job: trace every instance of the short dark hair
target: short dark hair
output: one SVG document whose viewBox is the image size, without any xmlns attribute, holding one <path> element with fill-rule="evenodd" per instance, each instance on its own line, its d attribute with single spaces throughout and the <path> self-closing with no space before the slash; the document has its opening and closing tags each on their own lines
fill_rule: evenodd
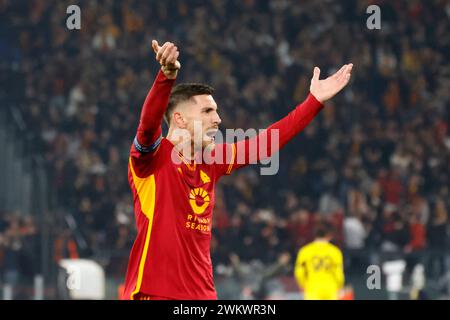
<svg viewBox="0 0 450 320">
<path fill-rule="evenodd" d="M 321 238 L 329 236 L 332 236 L 333 234 L 334 229 L 330 222 L 326 221 L 319 221 L 316 226 L 315 231 L 315 237 L 317 238 Z"/>
<path fill-rule="evenodd" d="M 193 97 L 193 96 L 206 94 L 211 95 L 216 91 L 210 86 L 205 84 L 197 83 L 182 83 L 175 86 L 172 90 L 170 95 L 169 100 L 168 106 L 164 115 L 164 118 L 168 125 L 170 125 L 170 117 L 173 110 L 175 106 L 184 101 L 186 101 Z"/>
</svg>

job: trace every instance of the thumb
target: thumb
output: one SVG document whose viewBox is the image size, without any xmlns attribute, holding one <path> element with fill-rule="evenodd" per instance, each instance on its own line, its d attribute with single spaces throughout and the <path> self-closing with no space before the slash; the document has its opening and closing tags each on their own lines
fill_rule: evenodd
<svg viewBox="0 0 450 320">
<path fill-rule="evenodd" d="M 159 46 L 158 42 L 156 40 L 152 40 L 152 47 L 155 54 L 157 53 L 160 47 Z"/>
<path fill-rule="evenodd" d="M 320 72 L 320 68 L 316 67 L 314 67 L 313 76 L 312 80 L 314 81 L 318 81 L 319 80 Z"/>
</svg>

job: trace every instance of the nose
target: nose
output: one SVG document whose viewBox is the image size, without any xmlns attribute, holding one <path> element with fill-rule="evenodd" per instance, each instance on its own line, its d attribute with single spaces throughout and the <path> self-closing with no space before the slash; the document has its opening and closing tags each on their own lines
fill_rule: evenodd
<svg viewBox="0 0 450 320">
<path fill-rule="evenodd" d="M 213 117 L 213 123 L 218 126 L 222 121 L 220 117 L 216 111 Z"/>
</svg>

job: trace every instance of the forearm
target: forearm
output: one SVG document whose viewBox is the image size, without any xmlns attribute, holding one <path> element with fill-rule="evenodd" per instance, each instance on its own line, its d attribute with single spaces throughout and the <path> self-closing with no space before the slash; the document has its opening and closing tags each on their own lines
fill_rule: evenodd
<svg viewBox="0 0 450 320">
<path fill-rule="evenodd" d="M 245 161 L 239 161 L 242 165 L 256 162 L 268 158 L 281 149 L 307 126 L 322 109 L 323 105 L 310 93 L 304 102 L 296 106 L 296 108 L 283 118 L 270 126 L 263 132 L 253 138 L 244 140 L 237 142 L 236 147 L 238 154 L 244 150 L 245 150 Z"/>
<path fill-rule="evenodd" d="M 147 147 L 150 146 L 158 139 L 162 132 L 161 125 L 162 120 L 168 104 L 171 90 L 176 79 L 168 79 L 161 70 L 159 71 L 155 80 L 143 104 L 137 134 L 137 139 L 140 145 Z"/>
<path fill-rule="evenodd" d="M 307 98 L 285 117 L 270 126 L 267 130 L 269 133 L 269 139 L 273 134 L 272 130 L 278 130 L 278 142 L 278 146 L 275 150 L 271 150 L 272 153 L 277 151 L 282 148 L 308 125 L 322 109 L 323 105 L 310 93 Z"/>
</svg>

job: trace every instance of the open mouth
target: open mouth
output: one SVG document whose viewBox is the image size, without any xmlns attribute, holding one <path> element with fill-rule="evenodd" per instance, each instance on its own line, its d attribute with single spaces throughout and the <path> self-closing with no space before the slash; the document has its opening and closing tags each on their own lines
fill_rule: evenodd
<svg viewBox="0 0 450 320">
<path fill-rule="evenodd" d="M 215 136 L 218 130 L 216 129 L 212 129 L 208 130 L 205 134 L 205 138 L 206 137 L 208 138 L 204 140 L 210 140 L 214 142 L 215 140 Z"/>
</svg>

